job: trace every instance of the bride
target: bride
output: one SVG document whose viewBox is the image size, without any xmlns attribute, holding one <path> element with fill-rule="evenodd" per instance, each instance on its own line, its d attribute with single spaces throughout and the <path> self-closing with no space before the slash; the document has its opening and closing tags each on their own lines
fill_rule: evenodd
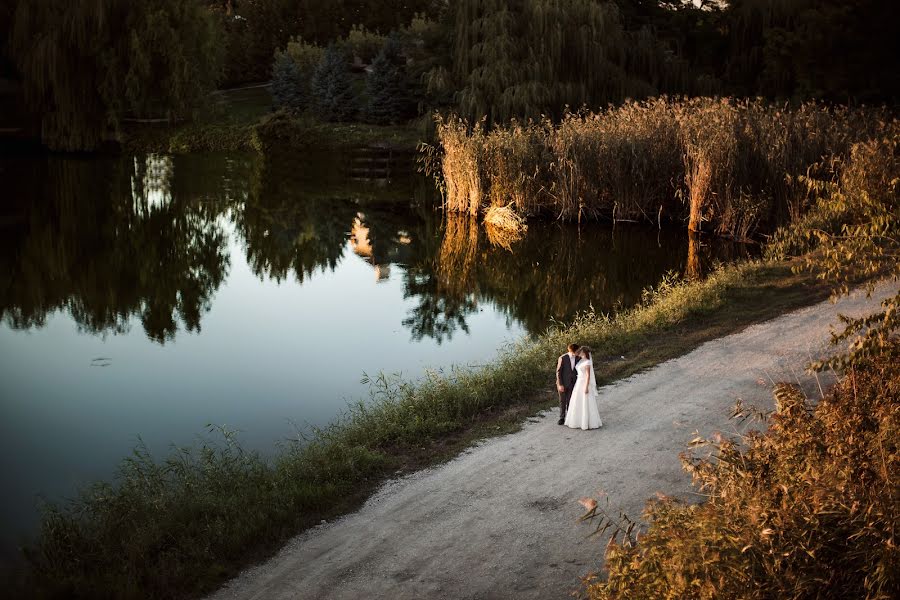
<svg viewBox="0 0 900 600">
<path fill-rule="evenodd" d="M 577 351 L 581 359 L 576 365 L 577 379 L 571 397 L 565 420 L 565 425 L 571 428 L 579 428 L 584 430 L 602 427 L 602 423 L 599 412 L 598 396 L 590 348 L 583 346 Z"/>
</svg>

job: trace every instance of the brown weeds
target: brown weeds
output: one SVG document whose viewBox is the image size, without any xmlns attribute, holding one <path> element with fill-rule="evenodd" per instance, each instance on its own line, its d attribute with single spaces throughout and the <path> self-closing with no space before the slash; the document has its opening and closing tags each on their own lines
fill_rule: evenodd
<svg viewBox="0 0 900 600">
<path fill-rule="evenodd" d="M 775 391 L 776 407 L 765 434 L 753 432 L 740 441 L 695 439 L 692 445 L 712 447 L 713 456 L 702 459 L 684 457 L 684 462 L 707 501 L 699 506 L 681 503 L 667 497 L 649 503 L 645 515 L 652 524 L 636 543 L 623 526 L 594 507 L 585 518 L 599 517 L 615 531 L 606 550 L 607 578 L 587 580 L 587 597 L 594 600 L 645 598 L 834 598 L 888 599 L 900 595 L 900 550 L 896 541 L 900 519 L 900 414 L 900 364 L 885 356 L 861 369 L 851 370 L 819 404 L 811 403 L 797 388 L 781 384 Z"/>
<path fill-rule="evenodd" d="M 438 120 L 437 134 L 441 147 L 446 209 L 478 215 L 492 206 L 512 206 L 523 217 L 544 214 L 567 220 L 600 219 L 658 221 L 688 221 L 690 230 L 710 229 L 720 235 L 745 239 L 761 228 L 771 232 L 778 224 L 801 217 L 807 207 L 807 192 L 797 179 L 829 157 L 844 157 L 853 143 L 877 136 L 893 125 L 881 110 L 830 108 L 812 101 L 792 108 L 753 100 L 704 98 L 686 99 L 661 98 L 639 102 L 632 102 L 598 112 L 568 113 L 558 125 L 548 121 L 515 123 L 486 132 L 483 121 L 473 126 L 456 117 Z"/>
</svg>

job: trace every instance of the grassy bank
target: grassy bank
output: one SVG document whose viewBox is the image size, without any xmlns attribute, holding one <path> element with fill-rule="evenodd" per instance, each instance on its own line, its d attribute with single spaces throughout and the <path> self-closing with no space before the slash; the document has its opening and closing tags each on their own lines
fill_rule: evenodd
<svg viewBox="0 0 900 600">
<path fill-rule="evenodd" d="M 139 449 L 123 463 L 115 485 L 97 484 L 67 506 L 48 508 L 37 543 L 27 551 L 30 568 L 26 585 L 49 597 L 190 597 L 214 588 L 243 566 L 266 557 L 292 535 L 310 525 L 354 508 L 382 481 L 398 472 L 445 460 L 478 438 L 515 429 L 525 416 L 556 403 L 551 384 L 555 357 L 572 338 L 598 348 L 598 377 L 607 382 L 685 352 L 703 342 L 827 296 L 827 290 L 792 272 L 787 264 L 754 262 L 725 268 L 698 282 L 667 280 L 647 295 L 643 305 L 615 316 L 585 315 L 572 324 L 502 351 L 497 362 L 481 368 L 431 374 L 417 386 L 380 377 L 373 382 L 374 402 L 354 406 L 335 424 L 316 432 L 311 440 L 279 448 L 271 460 L 243 451 L 232 435 L 226 433 L 219 442 L 174 452 L 164 459 L 155 459 Z"/>
<path fill-rule="evenodd" d="M 151 152 L 172 153 L 223 151 L 265 152 L 273 149 L 294 150 L 319 149 L 336 150 L 374 145 L 389 147 L 406 151 L 414 151 L 424 134 L 418 124 L 400 125 L 371 125 L 359 123 L 327 123 L 307 117 L 295 117 L 282 113 L 270 113 L 251 123 L 211 122 L 197 122 L 173 127 L 154 125 L 135 125 L 127 130 L 122 146 L 125 151 L 135 153 Z"/>
<path fill-rule="evenodd" d="M 361 123 L 338 123 L 322 121 L 308 115 L 293 115 L 283 112 L 273 112 L 270 93 L 267 87 L 254 87 L 247 89 L 221 91 L 212 95 L 208 104 L 192 122 L 174 125 L 163 124 L 129 123 L 125 129 L 122 145 L 125 151 L 136 153 L 150 152 L 175 153 L 222 151 L 239 151 L 262 152 L 274 149 L 339 149 L 373 145 L 386 146 L 413 152 L 420 140 L 426 139 L 428 132 L 419 121 L 396 125 L 373 125 Z"/>
<path fill-rule="evenodd" d="M 793 107 L 756 101 L 709 98 L 677 100 L 661 99 L 629 103 L 599 112 L 570 113 L 560 122 L 518 123 L 485 131 L 484 123 L 472 124 L 452 116 L 437 123 L 439 165 L 431 165 L 441 176 L 448 210 L 480 215 L 491 207 L 512 206 L 521 216 L 546 215 L 574 220 L 595 218 L 688 222 L 689 228 L 744 239 L 760 228 L 770 232 L 779 224 L 799 218 L 809 206 L 809 191 L 797 181 L 812 169 L 825 172 L 835 159 L 846 158 L 853 143 L 896 133 L 899 126 L 887 111 L 879 109 L 830 107 L 812 102 Z"/>
</svg>

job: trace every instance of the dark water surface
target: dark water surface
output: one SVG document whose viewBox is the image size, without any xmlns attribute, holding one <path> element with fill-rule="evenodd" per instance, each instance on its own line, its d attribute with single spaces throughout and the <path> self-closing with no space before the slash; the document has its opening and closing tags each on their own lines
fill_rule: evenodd
<svg viewBox="0 0 900 600">
<path fill-rule="evenodd" d="M 605 311 L 637 302 L 644 287 L 656 283 L 666 271 L 688 269 L 688 239 L 683 233 L 636 226 L 569 226 L 533 223 L 522 240 L 508 240 L 463 218 L 443 219 L 424 180 L 393 171 L 391 180 L 353 178 L 387 173 L 356 169 L 360 159 L 345 155 L 289 156 L 275 160 L 246 155 L 150 156 L 123 158 L 0 157 L 3 191 L 0 202 L 0 457 L 4 492 L 0 507 L 0 545 L 5 551 L 35 528 L 37 496 L 59 499 L 92 480 L 108 478 L 141 437 L 153 453 L 163 454 L 170 444 L 190 444 L 209 422 L 240 430 L 244 446 L 270 454 L 278 440 L 295 436 L 293 424 L 327 424 L 353 399 L 368 397 L 362 374 L 401 372 L 411 379 L 432 368 L 489 362 L 498 347 L 590 307 Z M 692 249 L 691 270 L 716 258 L 728 260 L 745 250 L 719 243 Z"/>
</svg>

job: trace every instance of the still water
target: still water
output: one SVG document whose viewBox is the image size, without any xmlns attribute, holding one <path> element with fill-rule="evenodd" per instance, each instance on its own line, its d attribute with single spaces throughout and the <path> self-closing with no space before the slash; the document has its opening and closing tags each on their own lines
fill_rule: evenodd
<svg viewBox="0 0 900 600">
<path fill-rule="evenodd" d="M 499 347 L 591 307 L 605 311 L 636 303 L 642 290 L 670 270 L 694 270 L 714 259 L 727 260 L 744 251 L 723 244 L 690 249 L 683 233 L 645 228 L 532 224 L 522 240 L 507 239 L 464 218 L 446 218 L 434 207 L 434 193 L 404 162 L 392 172 L 353 167 L 369 160 L 346 155 L 284 156 L 276 160 L 247 155 L 149 156 L 121 158 L 0 157 L 0 173 L 4 186 L 0 211 L 0 454 L 4 491 L 0 513 L 0 544 L 5 552 L 36 527 L 38 497 L 60 499 L 94 479 L 109 478 L 140 437 L 154 453 L 163 454 L 170 444 L 188 445 L 212 423 L 239 430 L 243 445 L 266 454 L 300 428 L 328 423 L 352 400 L 368 397 L 362 376 L 382 371 L 416 379 L 425 369 L 488 363 Z"/>
</svg>

